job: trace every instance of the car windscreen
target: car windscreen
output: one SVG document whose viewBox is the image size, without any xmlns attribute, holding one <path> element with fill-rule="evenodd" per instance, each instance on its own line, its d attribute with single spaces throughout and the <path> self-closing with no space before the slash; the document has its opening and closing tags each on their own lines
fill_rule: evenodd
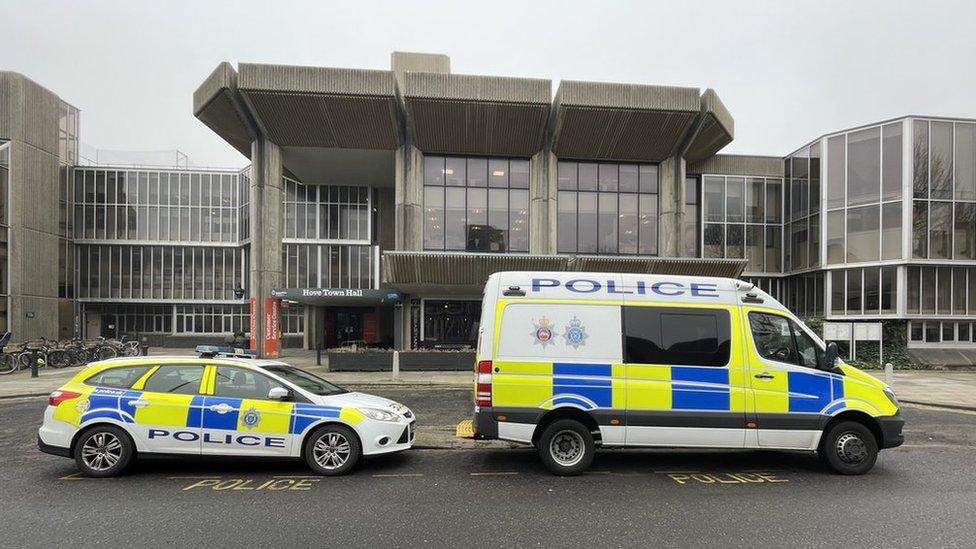
<svg viewBox="0 0 976 549">
<path fill-rule="evenodd" d="M 264 366 L 263 369 L 277 375 L 301 388 L 310 392 L 316 395 L 325 396 L 339 394 L 349 392 L 315 375 L 291 366 L 281 365 L 272 365 L 270 366 Z"/>
</svg>

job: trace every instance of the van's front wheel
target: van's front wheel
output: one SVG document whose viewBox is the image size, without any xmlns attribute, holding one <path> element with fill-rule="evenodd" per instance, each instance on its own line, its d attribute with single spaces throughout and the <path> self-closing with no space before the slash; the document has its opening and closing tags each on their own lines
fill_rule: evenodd
<svg viewBox="0 0 976 549">
<path fill-rule="evenodd" d="M 595 444 L 592 434 L 583 424 L 571 419 L 558 420 L 547 426 L 539 438 L 538 447 L 541 459 L 549 471 L 557 475 L 568 476 L 577 475 L 588 469 L 593 460 L 595 452 Z"/>
<path fill-rule="evenodd" d="M 821 441 L 818 452 L 822 460 L 835 472 L 846 475 L 859 475 L 867 473 L 875 464 L 878 454 L 878 447 L 876 439 L 870 430 L 861 423 L 850 421 L 841 421 L 825 432 Z"/>
</svg>

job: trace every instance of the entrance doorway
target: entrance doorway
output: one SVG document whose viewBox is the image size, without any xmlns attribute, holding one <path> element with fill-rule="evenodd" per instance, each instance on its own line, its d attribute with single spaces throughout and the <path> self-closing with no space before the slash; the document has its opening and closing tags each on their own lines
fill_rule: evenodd
<svg viewBox="0 0 976 549">
<path fill-rule="evenodd" d="M 326 348 L 341 346 L 374 344 L 378 342 L 378 334 L 377 317 L 375 308 L 357 307 L 330 307 L 325 310 L 324 339 Z"/>
</svg>

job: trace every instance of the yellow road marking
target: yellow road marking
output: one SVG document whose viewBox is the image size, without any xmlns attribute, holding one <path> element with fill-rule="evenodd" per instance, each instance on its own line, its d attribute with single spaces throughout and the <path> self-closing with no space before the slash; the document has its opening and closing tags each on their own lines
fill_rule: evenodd
<svg viewBox="0 0 976 549">
<path fill-rule="evenodd" d="M 208 475 L 204 476 L 171 476 L 166 478 L 172 480 L 195 479 L 217 479 L 222 478 L 218 475 Z"/>
<path fill-rule="evenodd" d="M 308 475 L 276 475 L 271 478 L 280 479 L 320 479 L 322 476 Z"/>
<path fill-rule="evenodd" d="M 76 472 L 59 478 L 59 480 L 89 480 L 90 478 L 85 476 L 80 473 Z"/>
</svg>

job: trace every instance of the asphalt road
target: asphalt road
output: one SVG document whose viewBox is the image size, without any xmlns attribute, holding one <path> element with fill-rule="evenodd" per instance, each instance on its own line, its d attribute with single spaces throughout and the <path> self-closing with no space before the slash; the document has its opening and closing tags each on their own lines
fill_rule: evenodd
<svg viewBox="0 0 976 549">
<path fill-rule="evenodd" d="M 44 400 L 0 401 L 0 446 L 7 457 L 0 471 L 0 501 L 4 502 L 0 547 L 93 546 L 376 546 L 720 546 L 725 547 L 849 545 L 864 547 L 973 546 L 976 542 L 976 479 L 976 414 L 905 407 L 907 445 L 885 453 L 870 475 L 852 478 L 829 474 L 814 456 L 800 453 L 748 452 L 605 451 L 598 454 L 591 473 L 575 478 L 555 478 L 544 471 L 532 449 L 420 450 L 367 461 L 349 477 L 312 478 L 300 462 L 170 460 L 140 461 L 124 478 L 97 480 L 79 478 L 71 460 L 42 454 L 34 446 Z M 470 396 L 467 391 L 384 389 L 375 392 L 407 403 L 428 426 L 447 426 L 466 415 Z"/>
</svg>

